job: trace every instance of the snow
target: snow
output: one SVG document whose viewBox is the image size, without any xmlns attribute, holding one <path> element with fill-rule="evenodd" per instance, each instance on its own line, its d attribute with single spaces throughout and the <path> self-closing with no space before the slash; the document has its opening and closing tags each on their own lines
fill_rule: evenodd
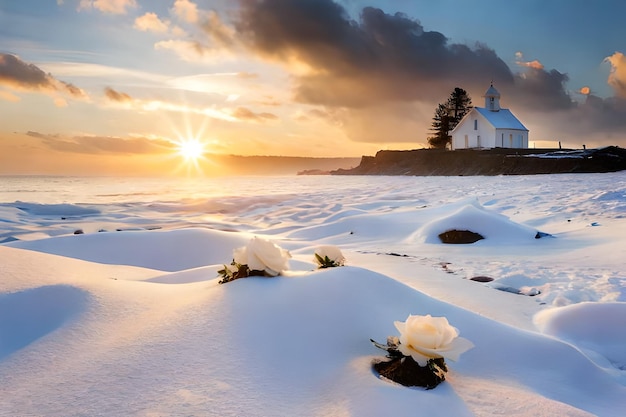
<svg viewBox="0 0 626 417">
<path fill-rule="evenodd" d="M 219 196 L 192 201 L 161 201 L 132 203 L 0 203 L 0 236 L 7 239 L 0 252 L 0 415 L 72 416 L 76 415 L 319 416 L 621 416 L 626 406 L 626 279 L 622 268 L 626 243 L 624 208 L 626 184 L 624 173 L 602 175 L 471 178 L 329 178 L 309 191 L 298 182 L 293 192 L 277 194 L 268 184 L 267 195 L 228 197 L 231 209 L 225 210 Z M 372 361 L 385 355 L 368 341 L 398 335 L 393 323 L 411 314 L 443 316 L 476 346 L 448 363 L 447 381 L 433 390 L 403 387 L 378 378 L 371 368 Z M 232 260 L 232 250 L 247 244 L 254 235 L 265 238 L 290 251 L 289 270 L 275 278 L 253 277 L 219 285 L 217 271 Z M 322 245 L 337 245 L 346 257 L 346 266 L 317 270 L 312 253 Z M 470 245 L 444 245 L 436 236 L 452 227 L 480 233 L 486 238 Z M 486 275 L 494 280 L 484 284 L 468 279 Z M 538 230 L 552 236 L 534 239 Z M 147 231 L 146 224 L 162 227 Z M 80 227 L 86 234 L 71 234 Z"/>
</svg>

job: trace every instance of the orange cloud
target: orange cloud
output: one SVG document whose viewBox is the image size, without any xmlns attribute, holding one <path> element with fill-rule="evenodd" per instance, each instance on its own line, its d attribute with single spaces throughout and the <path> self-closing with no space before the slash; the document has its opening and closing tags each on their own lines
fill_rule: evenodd
<svg viewBox="0 0 626 417">
<path fill-rule="evenodd" d="M 591 92 L 590 87 L 586 86 L 579 88 L 578 93 L 579 93 L 583 95 L 589 95 Z"/>
<path fill-rule="evenodd" d="M 154 46 L 155 50 L 168 50 L 174 52 L 181 60 L 188 62 L 197 62 L 208 61 L 214 63 L 216 59 L 225 58 L 233 55 L 226 49 L 219 49 L 213 48 L 201 42 L 193 40 L 188 40 L 172 39 L 158 42 Z"/>
<path fill-rule="evenodd" d="M 544 69 L 544 65 L 542 64 L 537 60 L 532 60 L 534 61 L 516 61 L 516 64 L 520 66 L 531 68 L 535 69 L 540 70 Z"/>
<path fill-rule="evenodd" d="M 105 96 L 109 99 L 113 101 L 120 102 L 129 102 L 133 100 L 132 97 L 127 94 L 122 92 L 118 92 L 113 89 L 109 87 L 105 87 Z"/>
<path fill-rule="evenodd" d="M 611 66 L 611 70 L 607 82 L 612 87 L 617 97 L 626 98 L 626 56 L 620 52 L 615 52 L 614 54 L 606 58 L 605 61 L 609 62 Z"/>
<path fill-rule="evenodd" d="M 249 109 L 244 107 L 238 107 L 232 112 L 232 116 L 240 120 L 255 122 L 265 122 L 271 120 L 275 120 L 279 118 L 271 113 L 261 112 L 263 113 L 255 113 Z"/>
<path fill-rule="evenodd" d="M 20 97 L 13 94 L 11 92 L 0 90 L 0 99 L 11 102 L 17 102 L 21 100 Z"/>
<path fill-rule="evenodd" d="M 140 137 L 135 137 L 125 138 L 106 136 L 85 136 L 63 137 L 56 135 L 49 135 L 30 131 L 25 134 L 31 137 L 41 140 L 42 144 L 51 149 L 64 152 L 87 154 L 127 154 L 131 155 L 140 154 L 155 154 L 171 152 L 175 147 L 173 143 L 165 139 Z"/>
<path fill-rule="evenodd" d="M 78 8 L 79 11 L 93 8 L 100 11 L 104 13 L 115 14 L 126 14 L 128 8 L 136 8 L 137 6 L 136 0 L 80 0 Z"/>
<path fill-rule="evenodd" d="M 169 22 L 160 20 L 160 18 L 154 13 L 149 12 L 135 19 L 134 26 L 137 29 L 143 31 L 163 33 L 168 31 L 169 26 Z"/>
<path fill-rule="evenodd" d="M 206 17 L 206 21 L 201 25 L 204 32 L 208 35 L 215 46 L 224 47 L 229 47 L 235 44 L 235 32 L 233 28 L 224 23 L 218 14 L 213 11 L 209 11 Z"/>
<path fill-rule="evenodd" d="M 180 19 L 186 22 L 191 23 L 195 23 L 198 21 L 199 15 L 198 9 L 196 4 L 188 0 L 176 0 L 171 11 L 175 15 Z"/>
</svg>

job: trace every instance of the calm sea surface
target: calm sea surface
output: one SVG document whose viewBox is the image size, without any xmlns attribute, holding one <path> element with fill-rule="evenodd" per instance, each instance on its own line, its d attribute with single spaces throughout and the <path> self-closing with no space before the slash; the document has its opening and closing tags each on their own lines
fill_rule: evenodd
<svg viewBox="0 0 626 417">
<path fill-rule="evenodd" d="M 174 201 L 222 197 L 279 195 L 286 194 L 314 193 L 325 190 L 357 190 L 372 182 L 373 178 L 366 179 L 360 177 L 310 176 L 258 176 L 202 178 L 84 177 L 44 176 L 0 176 L 0 203 L 12 203 L 18 201 L 45 204 L 97 204 L 163 201 Z"/>
</svg>

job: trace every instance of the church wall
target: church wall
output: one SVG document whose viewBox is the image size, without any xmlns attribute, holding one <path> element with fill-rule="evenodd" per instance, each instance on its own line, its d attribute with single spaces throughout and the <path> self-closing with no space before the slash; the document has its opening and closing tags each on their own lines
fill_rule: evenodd
<svg viewBox="0 0 626 417">
<path fill-rule="evenodd" d="M 497 129 L 495 133 L 495 147 L 504 148 L 528 148 L 528 132 L 519 130 L 511 129 Z"/>
<path fill-rule="evenodd" d="M 495 147 L 495 128 L 479 113 L 472 109 L 468 115 L 462 119 L 452 135 L 452 149 L 479 148 L 490 148 Z"/>
</svg>

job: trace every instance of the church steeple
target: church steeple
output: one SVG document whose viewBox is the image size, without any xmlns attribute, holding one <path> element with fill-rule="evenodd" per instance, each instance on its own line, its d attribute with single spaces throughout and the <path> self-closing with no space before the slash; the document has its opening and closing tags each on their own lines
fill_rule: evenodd
<svg viewBox="0 0 626 417">
<path fill-rule="evenodd" d="M 499 101 L 501 96 L 499 92 L 493 87 L 493 82 L 490 86 L 484 95 L 485 101 L 485 108 L 491 111 L 496 112 L 500 110 L 500 105 Z"/>
</svg>

